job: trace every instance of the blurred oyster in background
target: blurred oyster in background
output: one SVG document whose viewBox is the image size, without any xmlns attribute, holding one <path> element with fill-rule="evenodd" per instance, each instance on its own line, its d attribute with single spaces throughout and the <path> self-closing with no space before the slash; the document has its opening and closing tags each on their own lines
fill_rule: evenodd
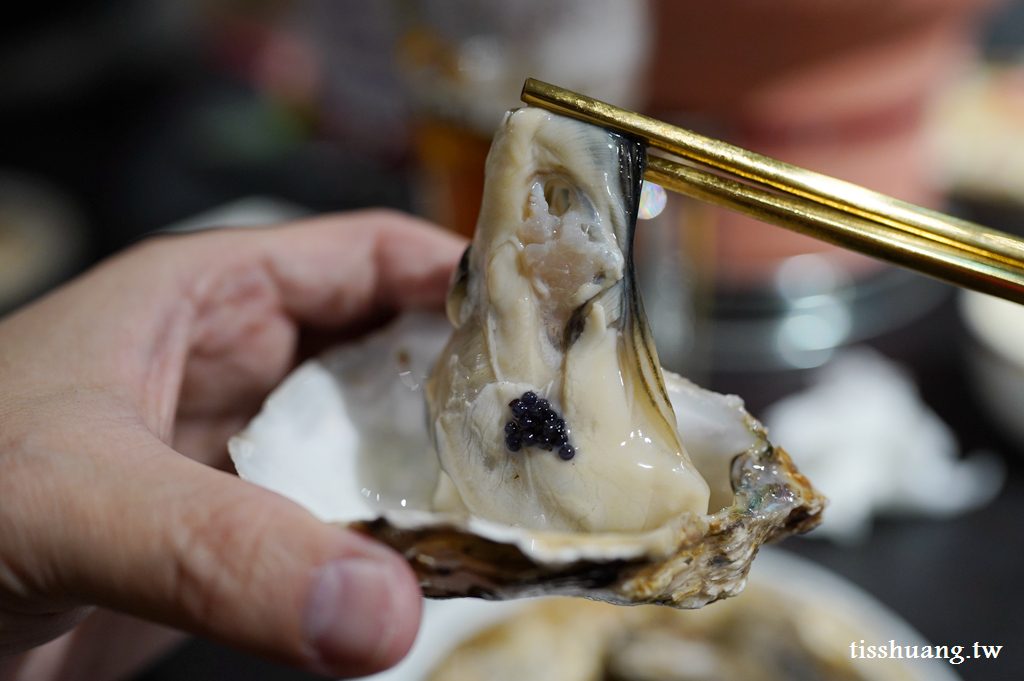
<svg viewBox="0 0 1024 681">
<path fill-rule="evenodd" d="M 868 594 L 817 565 L 773 548 L 760 556 L 742 595 L 694 612 L 651 607 L 621 608 L 575 599 L 543 599 L 505 603 L 489 603 L 465 600 L 427 603 L 421 633 L 409 656 L 397 667 L 374 678 L 378 681 L 461 681 L 465 679 L 498 679 L 506 681 L 578 681 L 600 679 L 611 681 L 911 681 L 957 681 L 948 645 L 944 654 Z M 901 659 L 862 658 L 850 645 L 901 648 Z"/>
<path fill-rule="evenodd" d="M 993 456 L 978 453 L 960 461 L 958 444 L 952 430 L 920 399 L 915 383 L 899 365 L 864 345 L 845 351 L 818 371 L 813 387 L 777 402 L 766 411 L 765 420 L 772 437 L 786 442 L 793 459 L 830 500 L 829 512 L 815 536 L 853 542 L 867 538 L 874 515 L 895 514 L 948 517 L 983 506 L 1000 491 L 1005 474 L 1002 462 Z"/>
<path fill-rule="evenodd" d="M 585 681 L 602 678 L 623 681 L 810 681 L 875 681 L 881 678 L 908 681 L 915 678 L 901 661 L 878 660 L 882 669 L 872 669 L 850 657 L 849 640 L 860 640 L 863 634 L 820 607 L 789 604 L 785 595 L 769 587 L 752 585 L 741 597 L 697 612 L 684 612 L 648 607 L 625 609 L 579 600 L 545 599 L 464 641 L 429 676 L 430 681 L 470 681 L 482 678 L 531 681 Z"/>
</svg>

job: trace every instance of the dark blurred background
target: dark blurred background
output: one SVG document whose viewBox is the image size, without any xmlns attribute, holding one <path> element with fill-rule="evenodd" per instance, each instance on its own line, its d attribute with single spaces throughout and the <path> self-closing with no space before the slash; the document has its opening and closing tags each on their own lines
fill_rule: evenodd
<svg viewBox="0 0 1024 681">
<path fill-rule="evenodd" d="M 41 0 L 5 10 L 0 32 L 0 313 L 13 309 L 93 263 L 157 229 L 273 222 L 307 213 L 382 206 L 417 212 L 467 235 L 475 223 L 488 139 L 503 110 L 516 105 L 523 76 L 535 76 L 919 203 L 938 207 L 1003 230 L 1024 235 L 1024 2 L 968 0 L 815 3 L 808 0 L 704 6 L 682 2 L 559 2 L 292 0 Z M 723 391 L 741 393 L 755 414 L 818 380 L 819 372 L 851 344 L 867 344 L 907 367 L 926 406 L 951 427 L 961 452 L 991 451 L 1008 472 L 1002 492 L 984 507 L 951 519 L 879 518 L 857 543 L 794 539 L 784 545 L 863 586 L 937 644 L 1003 644 L 999 661 L 966 663 L 956 670 L 967 680 L 1024 679 L 1024 523 L 1024 438 L 1013 422 L 1024 407 L 1024 368 L 998 349 L 999 328 L 985 333 L 966 323 L 952 288 L 673 197 L 665 213 L 640 229 L 641 275 L 665 363 Z M 195 640 L 142 674 L 140 680 L 313 678 Z"/>
</svg>

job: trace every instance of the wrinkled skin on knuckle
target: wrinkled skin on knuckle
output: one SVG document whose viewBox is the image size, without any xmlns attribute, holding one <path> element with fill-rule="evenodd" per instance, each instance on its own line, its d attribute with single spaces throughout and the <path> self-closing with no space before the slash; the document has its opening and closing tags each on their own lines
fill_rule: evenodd
<svg viewBox="0 0 1024 681">
<path fill-rule="evenodd" d="M 297 326 L 283 311 L 278 291 L 264 268 L 248 266 L 227 271 L 213 282 L 205 293 L 205 298 L 194 302 L 197 313 L 192 325 L 190 343 L 181 386 L 179 412 L 187 415 L 199 412 L 249 411 L 258 407 L 259 402 L 290 368 L 297 343 Z"/>
<path fill-rule="evenodd" d="M 171 623 L 189 630 L 223 640 L 229 635 L 236 640 L 250 641 L 257 652 L 294 664 L 304 664 L 307 658 L 298 618 L 290 621 L 281 619 L 281 612 L 301 612 L 302 594 L 296 591 L 295 567 L 302 564 L 301 547 L 281 546 L 279 534 L 269 536 L 263 529 L 274 524 L 285 509 L 278 503 L 256 503 L 247 499 L 225 498 L 208 512 L 197 514 L 186 513 L 171 536 L 171 552 L 176 556 L 170 600 L 179 604 L 185 621 Z M 279 608 L 280 599 L 291 602 L 289 608 Z"/>
</svg>

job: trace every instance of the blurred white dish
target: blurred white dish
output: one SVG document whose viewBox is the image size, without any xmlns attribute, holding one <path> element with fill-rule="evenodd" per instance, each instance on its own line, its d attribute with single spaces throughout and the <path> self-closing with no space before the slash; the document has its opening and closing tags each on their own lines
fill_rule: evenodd
<svg viewBox="0 0 1024 681">
<path fill-rule="evenodd" d="M 989 417 L 1000 426 L 1002 431 L 1024 447 L 1024 385 L 1024 306 L 980 293 L 963 291 L 960 300 L 960 310 L 966 324 L 979 343 L 970 350 L 970 370 L 975 389 Z"/>
<path fill-rule="evenodd" d="M 962 460 L 955 432 L 920 398 L 915 381 L 905 368 L 866 346 L 847 348 L 815 373 L 813 386 L 773 404 L 765 413 L 765 423 L 773 439 L 786 443 L 786 449 L 800 469 L 831 500 L 827 514 L 813 537 L 852 542 L 868 538 L 875 515 L 908 515 L 946 518 L 978 508 L 990 502 L 1000 490 L 1006 473 L 1001 461 L 992 455 L 973 453 Z"/>
</svg>

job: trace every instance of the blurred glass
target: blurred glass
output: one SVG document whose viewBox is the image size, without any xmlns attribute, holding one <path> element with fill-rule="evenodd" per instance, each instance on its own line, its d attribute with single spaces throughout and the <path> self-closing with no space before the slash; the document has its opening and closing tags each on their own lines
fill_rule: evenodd
<svg viewBox="0 0 1024 681">
<path fill-rule="evenodd" d="M 712 304 L 713 246 L 709 221 L 712 216 L 709 205 L 681 195 L 669 193 L 662 213 L 638 221 L 634 246 L 638 277 L 645 309 L 662 366 L 699 383 L 706 378 L 711 363 L 712 341 L 711 314 Z"/>
<path fill-rule="evenodd" d="M 985 9 L 997 3 L 993 0 L 899 0 L 883 4 L 787 0 L 771 3 L 684 3 L 656 0 L 653 5 L 656 50 L 650 73 L 648 108 L 651 115 L 781 160 L 852 182 L 919 205 L 942 209 L 946 197 L 936 181 L 926 122 L 940 92 L 956 75 L 978 61 L 976 33 Z M 706 223 L 713 231 L 715 304 L 711 361 L 715 371 L 740 372 L 812 368 L 825 363 L 839 346 L 903 327 L 935 307 L 948 294 L 948 287 L 825 243 L 716 208 Z"/>
<path fill-rule="evenodd" d="M 398 63 L 411 98 L 417 208 L 427 217 L 465 235 L 472 235 L 482 194 L 484 164 L 492 135 L 506 111 L 522 106 L 518 96 L 526 77 L 539 77 L 623 106 L 637 107 L 648 47 L 647 4 L 641 0 L 503 0 L 406 0 L 393 3 L 401 11 L 403 26 L 397 46 Z"/>
</svg>

